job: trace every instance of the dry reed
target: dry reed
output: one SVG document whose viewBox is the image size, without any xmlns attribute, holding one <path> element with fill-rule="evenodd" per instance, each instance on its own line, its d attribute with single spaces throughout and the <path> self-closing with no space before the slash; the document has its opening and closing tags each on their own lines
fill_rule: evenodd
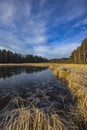
<svg viewBox="0 0 87 130">
<path fill-rule="evenodd" d="M 66 113 L 66 118 L 64 118 L 60 116 L 56 113 L 55 112 L 49 113 L 45 113 L 44 111 L 29 104 L 29 106 L 28 107 L 24 107 L 24 105 L 20 105 L 22 106 L 19 108 L 17 108 L 9 112 L 5 119 L 3 123 L 4 124 L 3 126 L 3 130 L 79 130 L 78 126 L 76 126 L 74 122 L 72 117 L 72 113 L 71 112 L 67 115 Z M 20 99 L 22 103 L 26 102 L 28 102 L 23 99 L 21 99 L 20 97 L 17 99 Z M 20 106 L 19 104 L 18 107 Z"/>
</svg>

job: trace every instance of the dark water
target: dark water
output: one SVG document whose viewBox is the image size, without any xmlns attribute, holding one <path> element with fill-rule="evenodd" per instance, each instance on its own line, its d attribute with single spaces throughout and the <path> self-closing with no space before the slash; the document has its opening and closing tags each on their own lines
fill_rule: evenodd
<svg viewBox="0 0 87 130">
<path fill-rule="evenodd" d="M 73 103 L 73 101 L 69 91 L 67 87 L 63 85 L 62 84 L 59 80 L 57 80 L 53 74 L 53 72 L 47 68 L 37 67 L 3 67 L 5 68 L 0 68 L 0 111 L 3 110 L 11 99 L 14 99 L 14 97 L 18 97 L 19 96 L 26 100 L 30 102 L 33 102 L 36 107 L 42 108 L 53 107 L 55 108 L 67 110 L 69 107 L 69 105 Z"/>
</svg>

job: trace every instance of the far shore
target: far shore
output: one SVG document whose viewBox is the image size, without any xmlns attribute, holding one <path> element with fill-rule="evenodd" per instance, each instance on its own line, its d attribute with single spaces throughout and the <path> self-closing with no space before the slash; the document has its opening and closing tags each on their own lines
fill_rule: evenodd
<svg viewBox="0 0 87 130">
<path fill-rule="evenodd" d="M 70 63 L 72 64 L 68 63 L 47 63 L 43 62 L 45 63 L 41 62 L 43 63 L 0 63 L 0 67 L 9 66 L 41 66 L 39 65 L 44 66 L 48 66 L 55 65 L 59 65 L 64 66 L 62 65 L 67 65 L 74 66 L 72 65 L 77 66 L 84 66 L 82 65 L 87 66 L 87 64 L 76 64 Z"/>
</svg>

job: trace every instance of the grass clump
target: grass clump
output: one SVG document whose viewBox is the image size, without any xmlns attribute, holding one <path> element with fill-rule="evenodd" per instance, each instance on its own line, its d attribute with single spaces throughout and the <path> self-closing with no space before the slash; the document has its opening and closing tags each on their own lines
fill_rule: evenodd
<svg viewBox="0 0 87 130">
<path fill-rule="evenodd" d="M 3 121 L 3 126 L 2 130 L 79 130 L 78 126 L 74 123 L 73 118 L 71 118 L 72 113 L 71 112 L 67 114 L 64 114 L 64 116 L 60 116 L 59 114 L 54 111 L 50 113 L 43 112 L 45 111 L 43 110 L 35 107 L 31 104 L 27 104 L 27 106 L 24 106 L 25 102 L 29 103 L 28 102 L 23 99 L 19 97 L 18 100 L 19 100 L 18 102 L 22 102 L 18 104 L 18 108 L 12 110 L 8 113 Z M 17 99 L 15 100 L 17 101 Z M 74 112 L 73 114 L 75 114 Z"/>
<path fill-rule="evenodd" d="M 72 64 L 70 65 L 61 65 L 59 66 L 55 65 L 54 69 L 51 70 L 54 70 L 55 75 L 67 83 L 67 85 L 69 88 L 74 98 L 75 97 L 77 100 L 76 104 L 77 106 L 77 110 L 75 110 L 79 112 L 77 113 L 81 116 L 79 118 L 83 120 L 81 121 L 87 124 L 87 65 L 76 65 Z"/>
</svg>

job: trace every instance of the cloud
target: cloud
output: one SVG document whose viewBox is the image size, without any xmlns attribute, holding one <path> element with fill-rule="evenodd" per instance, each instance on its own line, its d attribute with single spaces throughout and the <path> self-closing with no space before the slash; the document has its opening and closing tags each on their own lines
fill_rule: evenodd
<svg viewBox="0 0 87 130">
<path fill-rule="evenodd" d="M 46 42 L 46 37 L 44 36 L 36 35 L 35 37 L 27 38 L 26 37 L 26 41 L 25 39 L 26 43 L 33 44 L 42 44 Z"/>
<path fill-rule="evenodd" d="M 64 23 L 65 25 L 68 21 L 68 23 L 71 21 L 77 20 L 78 19 L 84 15 L 86 15 L 87 14 L 87 10 L 86 5 L 86 3 L 87 5 L 86 0 L 81 1 L 83 0 L 67 0 L 65 1 L 61 0 L 63 1 L 57 0 L 59 1 L 58 5 L 56 2 L 56 7 L 57 5 L 55 12 L 55 19 L 52 20 L 54 20 L 52 24 L 54 25 L 52 26 L 61 26 L 59 25 Z"/>
<path fill-rule="evenodd" d="M 77 48 L 80 44 L 78 43 L 70 43 L 66 44 L 64 46 L 64 44 L 49 46 L 42 46 L 44 45 L 40 46 L 35 46 L 34 48 L 37 55 L 42 55 L 40 56 L 46 57 L 50 59 L 51 58 L 55 58 L 53 57 L 58 58 L 65 57 L 69 57 L 72 51 Z"/>
<path fill-rule="evenodd" d="M 46 3 L 46 0 L 40 0 L 40 7 L 43 8 Z"/>
<path fill-rule="evenodd" d="M 3 50 L 3 49 L 10 50 L 8 48 L 1 46 L 0 45 L 0 49 Z"/>
<path fill-rule="evenodd" d="M 7 0 L 5 1 L 1 0 L 0 3 L 0 21 L 2 25 L 5 25 L 12 26 L 10 25 L 19 20 L 21 20 L 22 17 L 25 17 L 26 18 L 30 16 L 31 12 L 32 5 L 31 7 L 30 2 L 31 1 L 23 0 L 14 0 L 16 1 L 12 0 Z"/>
<path fill-rule="evenodd" d="M 27 21 L 29 22 L 25 24 L 27 25 L 23 27 L 22 31 L 25 35 L 26 33 L 28 37 L 26 39 L 27 42 L 33 44 L 41 44 L 46 42 L 47 40 L 46 29 L 47 31 L 46 25 L 46 21 L 45 20 L 41 20 L 41 17 L 40 19 L 41 16 L 36 16 L 38 17 L 34 16 L 36 17 L 31 16 L 31 20 Z"/>
<path fill-rule="evenodd" d="M 20 53 L 21 48 L 24 48 L 25 46 L 22 41 L 23 40 L 18 39 L 18 37 L 12 33 L 11 32 L 1 31 L 0 32 L 0 45 L 4 48 L 5 48 L 9 49 L 13 51 L 17 51 L 18 52 L 19 51 Z"/>
<path fill-rule="evenodd" d="M 0 20 L 1 24 L 6 24 L 6 25 L 12 22 L 13 22 L 14 16 L 15 11 L 16 12 L 14 5 L 12 1 L 1 1 L 0 4 Z"/>
<path fill-rule="evenodd" d="M 84 18 L 86 19 L 81 19 L 83 20 L 79 21 L 75 24 L 74 23 L 74 27 L 80 27 L 86 25 L 87 25 L 87 18 Z"/>
</svg>

